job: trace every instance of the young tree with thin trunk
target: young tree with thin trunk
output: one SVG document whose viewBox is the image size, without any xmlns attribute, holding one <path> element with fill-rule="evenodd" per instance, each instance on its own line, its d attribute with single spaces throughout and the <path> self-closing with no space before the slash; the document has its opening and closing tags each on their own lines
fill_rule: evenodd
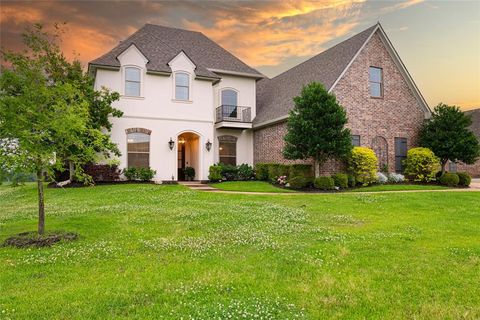
<svg viewBox="0 0 480 320">
<path fill-rule="evenodd" d="M 111 149 L 109 137 L 103 130 L 102 126 L 92 124 L 90 107 L 92 103 L 89 93 L 78 76 L 70 76 L 79 69 L 74 69 L 73 64 L 69 64 L 56 43 L 59 33 L 49 34 L 43 31 L 42 25 L 36 25 L 23 35 L 23 41 L 28 49 L 22 52 L 2 52 L 3 59 L 6 63 L 0 74 L 0 161 L 6 169 L 35 173 L 37 182 L 38 196 L 38 233 L 43 234 L 45 230 L 45 206 L 43 185 L 46 180 L 52 176 L 54 170 L 63 170 L 66 163 L 70 161 L 77 167 L 86 162 L 92 160 L 96 152 Z M 55 25 L 56 30 L 60 31 L 59 27 Z"/>
<path fill-rule="evenodd" d="M 344 158 L 348 156 L 352 149 L 350 130 L 344 127 L 347 123 L 347 118 L 346 113 L 342 106 L 338 103 L 335 96 L 331 94 L 319 83 L 313 82 L 303 88 L 300 95 L 294 98 L 295 107 L 290 111 L 287 126 L 288 131 L 284 138 L 286 144 L 283 151 L 285 158 L 290 159 L 307 159 L 312 158 L 314 161 L 315 175 L 319 176 L 320 167 L 328 158 Z"/>
<path fill-rule="evenodd" d="M 425 122 L 421 130 L 419 138 L 421 146 L 428 148 L 433 151 L 436 156 L 440 158 L 442 174 L 445 172 L 445 167 L 449 160 L 453 162 L 461 161 L 467 164 L 473 164 L 480 156 L 480 145 L 478 140 L 469 127 L 472 123 L 471 117 L 465 114 L 457 107 L 440 103 L 435 108 L 430 119 Z"/>
</svg>

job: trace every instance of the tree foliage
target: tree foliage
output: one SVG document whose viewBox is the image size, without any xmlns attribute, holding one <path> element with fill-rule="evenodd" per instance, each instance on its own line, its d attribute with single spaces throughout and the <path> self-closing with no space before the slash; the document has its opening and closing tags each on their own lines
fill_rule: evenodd
<svg viewBox="0 0 480 320">
<path fill-rule="evenodd" d="M 319 165 L 323 163 L 330 158 L 343 158 L 349 155 L 352 148 L 350 130 L 345 127 L 347 120 L 346 112 L 343 108 L 337 101 L 335 96 L 331 94 L 319 83 L 313 82 L 303 88 L 300 95 L 294 98 L 295 107 L 290 111 L 287 126 L 288 131 L 284 138 L 286 143 L 283 152 L 286 159 L 304 159 L 313 158 L 315 162 L 316 177 L 318 175 Z"/>
<path fill-rule="evenodd" d="M 41 25 L 36 25 L 23 33 L 23 41 L 28 50 L 20 52 L 2 52 L 2 57 L 8 67 L 2 67 L 0 78 L 0 162 L 5 170 L 36 173 L 39 197 L 39 223 L 38 232 L 44 233 L 44 208 L 43 185 L 45 178 L 51 177 L 54 170 L 63 170 L 66 162 L 70 162 L 79 168 L 85 163 L 94 160 L 97 153 L 118 153 L 118 149 L 103 130 L 109 131 L 108 114 L 119 114 L 109 104 L 119 98 L 117 94 L 104 89 L 97 93 L 93 88 L 92 81 L 82 70 L 78 62 L 68 62 L 57 44 L 62 29 L 56 24 L 54 34 L 45 33 Z M 88 178 L 79 171 L 79 177 L 83 179 Z M 94 109 L 99 107 L 100 111 Z"/>
<path fill-rule="evenodd" d="M 426 121 L 421 130 L 420 135 L 420 145 L 431 149 L 440 160 L 443 173 L 445 170 L 445 166 L 448 160 L 455 162 L 460 161 L 469 164 L 473 164 L 480 155 L 480 147 L 479 142 L 473 133 L 468 129 L 472 122 L 471 117 L 461 112 L 459 108 L 455 106 L 451 106 L 441 103 L 434 108 L 431 119 Z"/>
</svg>

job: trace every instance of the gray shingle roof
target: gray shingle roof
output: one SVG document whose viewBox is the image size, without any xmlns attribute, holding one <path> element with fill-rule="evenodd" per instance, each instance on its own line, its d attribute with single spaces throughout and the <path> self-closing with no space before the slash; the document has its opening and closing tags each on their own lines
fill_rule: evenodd
<svg viewBox="0 0 480 320">
<path fill-rule="evenodd" d="M 299 94 L 303 86 L 313 81 L 321 82 L 328 91 L 340 76 L 355 55 L 375 29 L 377 24 L 367 29 L 304 62 L 271 79 L 264 78 L 257 83 L 257 113 L 253 124 L 259 124 L 263 122 L 274 120 L 287 115 L 289 111 L 293 108 L 293 98 Z"/>
<path fill-rule="evenodd" d="M 90 64 L 97 65 L 115 67 L 121 67 L 117 58 L 121 53 L 133 44 L 140 50 L 149 61 L 146 66 L 148 71 L 161 72 L 172 72 L 167 63 L 182 51 L 188 56 L 197 67 L 195 71 L 196 75 L 205 77 L 218 78 L 220 77 L 207 69 L 216 69 L 242 73 L 246 73 L 263 76 L 260 72 L 250 67 L 201 33 L 192 31 L 149 24 L 147 24 L 141 28 L 106 54 L 90 62 Z"/>
</svg>

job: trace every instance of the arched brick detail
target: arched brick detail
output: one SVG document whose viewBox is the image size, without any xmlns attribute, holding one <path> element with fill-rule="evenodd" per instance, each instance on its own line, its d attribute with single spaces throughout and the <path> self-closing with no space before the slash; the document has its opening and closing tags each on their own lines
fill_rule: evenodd
<svg viewBox="0 0 480 320">
<path fill-rule="evenodd" d="M 151 130 L 143 128 L 130 128 L 125 130 L 126 134 L 135 133 L 143 133 L 149 135 L 151 134 Z"/>
<path fill-rule="evenodd" d="M 223 136 L 218 136 L 218 140 L 221 142 L 225 142 L 236 143 L 238 139 L 237 137 L 229 135 L 221 135 Z"/>
</svg>

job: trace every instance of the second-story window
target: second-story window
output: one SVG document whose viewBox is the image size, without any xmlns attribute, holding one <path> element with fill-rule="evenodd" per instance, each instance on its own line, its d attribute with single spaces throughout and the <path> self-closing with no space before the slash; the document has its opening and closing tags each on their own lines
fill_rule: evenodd
<svg viewBox="0 0 480 320">
<path fill-rule="evenodd" d="M 126 67 L 125 70 L 125 95 L 127 96 L 131 96 L 140 97 L 141 85 L 141 77 L 140 70 L 139 68 L 131 67 Z"/>
<path fill-rule="evenodd" d="M 177 100 L 181 100 L 188 101 L 189 99 L 189 75 L 185 73 L 176 73 L 175 76 L 175 99 Z"/>
<path fill-rule="evenodd" d="M 223 91 L 222 89 L 221 98 L 222 102 L 221 103 L 222 105 L 231 106 L 237 106 L 238 101 L 238 97 L 237 92 L 231 89 L 224 89 Z"/>
<path fill-rule="evenodd" d="M 369 70 L 370 93 L 370 96 L 375 98 L 379 98 L 383 97 L 383 72 L 382 68 L 374 67 L 370 67 Z"/>
</svg>

